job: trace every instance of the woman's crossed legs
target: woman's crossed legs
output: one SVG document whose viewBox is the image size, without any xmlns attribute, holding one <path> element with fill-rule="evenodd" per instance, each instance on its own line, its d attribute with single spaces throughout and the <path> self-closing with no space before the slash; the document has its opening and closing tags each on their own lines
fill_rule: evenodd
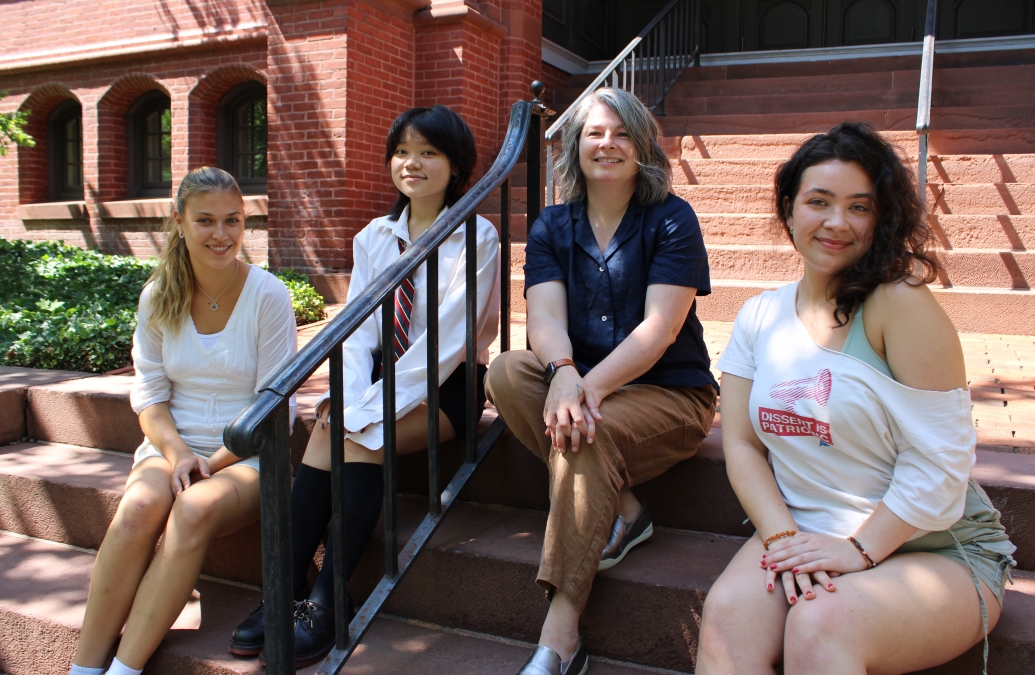
<svg viewBox="0 0 1035 675">
<path fill-rule="evenodd" d="M 979 602 L 970 571 L 952 560 L 930 553 L 895 554 L 871 570 L 843 575 L 833 580 L 836 590 L 831 592 L 814 585 L 814 599 L 799 598 L 793 607 L 779 584 L 772 593 L 765 588 L 765 571 L 758 566 L 764 547 L 756 534 L 741 549 L 708 593 L 704 608 L 696 671 L 697 675 L 771 675 L 782 660 L 786 675 L 822 674 L 873 675 L 905 673 L 939 665 L 966 651 L 984 637 Z M 993 592 L 981 582 L 991 631 L 1002 610 Z"/>
<path fill-rule="evenodd" d="M 212 539 L 234 532 L 258 519 L 259 473 L 250 467 L 241 465 L 227 467 L 210 478 L 195 482 L 174 501 L 170 484 L 171 467 L 165 458 L 149 458 L 135 467 L 128 478 L 126 491 L 97 555 L 82 632 L 74 662 L 84 667 L 101 667 L 120 632 L 125 628 L 118 652 L 119 661 L 140 670 L 158 646 L 188 600 L 198 578 L 207 548 Z M 154 545 L 164 532 L 162 542 L 156 554 Z"/>
</svg>

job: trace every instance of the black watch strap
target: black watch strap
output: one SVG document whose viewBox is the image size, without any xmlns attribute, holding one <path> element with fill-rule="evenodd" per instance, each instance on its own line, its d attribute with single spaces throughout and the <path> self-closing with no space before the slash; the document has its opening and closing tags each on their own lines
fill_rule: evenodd
<svg viewBox="0 0 1035 675">
<path fill-rule="evenodd" d="M 551 382 L 558 369 L 565 366 L 570 366 L 575 367 L 576 365 L 572 359 L 564 358 L 566 359 L 559 359 L 548 364 L 545 369 L 543 375 L 545 382 L 548 386 Z"/>
</svg>

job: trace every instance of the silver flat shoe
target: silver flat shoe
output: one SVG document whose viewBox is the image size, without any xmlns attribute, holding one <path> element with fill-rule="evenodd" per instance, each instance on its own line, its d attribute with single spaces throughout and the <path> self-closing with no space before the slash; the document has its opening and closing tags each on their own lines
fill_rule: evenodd
<svg viewBox="0 0 1035 675">
<path fill-rule="evenodd" d="M 578 648 L 570 661 L 566 663 L 562 663 L 558 654 L 550 648 L 542 645 L 538 645 L 517 675 L 585 675 L 588 669 L 588 655 L 583 644 L 580 639 Z"/>
<path fill-rule="evenodd" d="M 602 553 L 598 567 L 598 571 L 606 570 L 620 563 L 631 549 L 651 537 L 653 533 L 652 523 L 645 504 L 640 502 L 641 509 L 639 514 L 633 522 L 627 525 L 623 517 L 619 514 L 613 523 L 610 535 Z"/>
</svg>

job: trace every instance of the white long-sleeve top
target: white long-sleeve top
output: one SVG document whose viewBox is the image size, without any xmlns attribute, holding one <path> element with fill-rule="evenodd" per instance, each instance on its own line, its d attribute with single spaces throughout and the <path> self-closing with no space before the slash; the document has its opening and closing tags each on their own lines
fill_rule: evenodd
<svg viewBox="0 0 1035 675">
<path fill-rule="evenodd" d="M 189 315 L 178 332 L 152 324 L 150 299 L 153 287 L 150 283 L 142 291 L 138 308 L 138 324 L 134 334 L 132 353 L 136 373 L 130 397 L 132 408 L 138 414 L 151 405 L 167 402 L 178 433 L 190 448 L 213 449 L 221 447 L 224 428 L 271 376 L 297 352 L 297 330 L 289 292 L 281 281 L 271 274 L 249 264 L 246 282 L 229 319 L 217 342 L 209 347 L 204 345 Z M 292 396 L 291 413 L 293 419 L 295 407 Z"/>
<path fill-rule="evenodd" d="M 968 479 L 974 462 L 976 439 L 969 391 L 961 389 L 944 392 L 913 389 L 893 380 L 857 358 L 816 344 L 798 318 L 795 310 L 796 282 L 751 298 L 738 313 L 730 341 L 716 366 L 723 372 L 753 380 L 748 409 L 755 432 L 768 448 L 777 483 L 800 530 L 843 536 L 852 535 L 880 502 L 919 531 L 912 538 L 947 529 L 963 515 Z"/>
<path fill-rule="evenodd" d="M 343 344 L 344 422 L 346 437 L 372 450 L 383 447 L 382 381 L 371 384 L 373 357 L 381 346 L 381 311 L 380 307 Z M 465 298 L 466 294 L 466 224 L 457 229 L 438 249 L 439 279 L 436 299 L 439 313 L 439 385 L 447 378 L 464 359 L 466 346 Z M 409 331 L 409 347 L 395 364 L 397 420 L 427 400 L 427 324 L 428 294 L 426 265 L 420 265 L 414 277 L 415 294 Z M 385 216 L 374 219 L 354 238 L 353 267 L 346 303 L 352 303 L 367 287 L 371 281 L 399 258 L 398 238 L 410 245 L 407 207 L 396 222 Z M 477 220 L 477 284 L 476 359 L 479 364 L 488 365 L 489 349 L 498 332 L 500 299 L 499 276 L 499 237 L 492 223 L 479 216 Z M 329 397 L 329 392 L 317 401 L 317 406 Z M 449 210 L 444 208 L 439 219 Z"/>
</svg>

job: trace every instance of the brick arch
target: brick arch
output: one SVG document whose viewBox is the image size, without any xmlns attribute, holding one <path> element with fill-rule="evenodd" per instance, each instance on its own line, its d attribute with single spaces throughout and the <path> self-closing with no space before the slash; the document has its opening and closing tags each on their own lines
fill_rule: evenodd
<svg viewBox="0 0 1035 675">
<path fill-rule="evenodd" d="M 128 122 L 127 114 L 134 102 L 148 92 L 159 91 L 172 98 L 169 88 L 162 84 L 158 79 L 146 74 L 129 74 L 118 79 L 111 85 L 98 102 L 98 180 L 97 199 L 101 202 L 127 198 L 129 191 Z"/>
<path fill-rule="evenodd" d="M 37 88 L 23 101 L 18 110 L 22 112 L 29 112 L 25 130 L 35 141 L 35 147 L 18 147 L 19 203 L 23 204 L 45 202 L 50 200 L 49 167 L 48 121 L 55 108 L 68 100 L 80 101 L 67 85 L 59 83 L 47 83 Z"/>
<path fill-rule="evenodd" d="M 264 73 L 239 64 L 218 67 L 202 76 L 189 95 L 189 118 L 188 159 L 190 168 L 205 165 L 217 166 L 218 160 L 219 135 L 218 106 L 223 97 L 235 87 L 248 82 L 257 82 L 266 87 L 267 81 Z"/>
</svg>

